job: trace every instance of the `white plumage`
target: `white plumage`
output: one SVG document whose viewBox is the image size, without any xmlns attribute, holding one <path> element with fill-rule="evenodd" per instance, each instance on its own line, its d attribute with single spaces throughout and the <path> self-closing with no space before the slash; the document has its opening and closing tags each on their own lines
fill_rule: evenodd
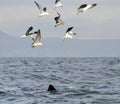
<svg viewBox="0 0 120 104">
<path fill-rule="evenodd" d="M 80 12 L 84 12 L 96 6 L 98 4 L 95 3 L 93 4 L 89 4 L 91 5 L 86 4 L 82 4 L 77 10 L 77 14 L 76 12 L 77 16 Z"/>
<path fill-rule="evenodd" d="M 41 37 L 41 34 L 40 29 L 37 31 L 33 33 L 37 35 L 36 36 L 35 38 L 32 38 L 33 42 L 32 44 L 32 48 L 36 47 L 37 46 L 42 46 L 43 45 L 40 41 Z"/>
<path fill-rule="evenodd" d="M 49 14 L 47 11 L 47 8 L 45 7 L 41 8 L 43 7 L 41 6 L 35 1 L 34 2 L 39 10 L 40 12 L 40 16 L 50 15 Z"/>
<path fill-rule="evenodd" d="M 63 5 L 60 0 L 56 0 L 55 3 L 55 8 L 59 7 L 63 7 Z"/>
<path fill-rule="evenodd" d="M 61 16 L 57 11 L 58 17 L 57 15 L 54 19 L 56 23 L 55 27 L 59 25 L 60 25 L 64 24 L 61 18 Z"/>
<path fill-rule="evenodd" d="M 72 31 L 70 31 L 74 28 L 73 27 L 69 27 L 66 31 L 66 33 L 64 37 L 64 39 L 69 38 L 69 39 L 73 39 L 73 36 L 77 34 L 75 33 Z"/>
</svg>

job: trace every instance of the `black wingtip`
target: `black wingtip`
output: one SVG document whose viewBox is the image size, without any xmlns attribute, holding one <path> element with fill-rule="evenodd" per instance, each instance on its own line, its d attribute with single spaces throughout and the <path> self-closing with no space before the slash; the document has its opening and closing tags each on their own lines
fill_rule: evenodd
<svg viewBox="0 0 120 104">
<path fill-rule="evenodd" d="M 33 26 L 28 27 L 31 29 L 33 29 Z"/>
<path fill-rule="evenodd" d="M 96 3 L 95 3 L 91 6 L 96 6 L 98 4 Z"/>
<path fill-rule="evenodd" d="M 39 32 L 35 31 L 34 34 L 37 34 Z"/>
<path fill-rule="evenodd" d="M 35 4 L 38 2 L 34 1 Z"/>
</svg>

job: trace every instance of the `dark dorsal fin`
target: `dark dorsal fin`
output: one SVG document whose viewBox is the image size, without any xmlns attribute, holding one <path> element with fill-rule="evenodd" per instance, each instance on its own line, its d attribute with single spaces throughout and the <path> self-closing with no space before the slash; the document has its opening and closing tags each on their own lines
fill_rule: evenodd
<svg viewBox="0 0 120 104">
<path fill-rule="evenodd" d="M 48 91 L 56 91 L 55 87 L 54 86 L 50 84 L 48 88 Z"/>
</svg>

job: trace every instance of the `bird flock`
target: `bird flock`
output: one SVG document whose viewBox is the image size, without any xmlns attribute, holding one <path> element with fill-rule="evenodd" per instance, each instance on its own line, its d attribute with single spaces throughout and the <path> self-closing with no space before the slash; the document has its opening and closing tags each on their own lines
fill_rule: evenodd
<svg viewBox="0 0 120 104">
<path fill-rule="evenodd" d="M 36 30 L 38 31 L 32 32 L 33 31 L 33 27 L 31 25 L 27 30 L 24 35 L 21 36 L 21 38 L 27 37 L 31 37 L 33 41 L 32 45 L 32 49 L 33 48 L 37 46 L 42 46 L 43 44 L 41 42 L 41 33 L 40 29 Z M 83 13 L 92 8 L 96 6 L 97 4 L 98 3 L 95 3 L 91 4 L 84 4 L 80 5 L 76 11 L 76 15 L 80 14 L 78 13 Z M 34 3 L 40 12 L 39 16 L 41 17 L 48 16 L 49 16 L 49 12 L 48 14 L 47 9 L 46 7 L 42 7 L 37 1 L 34 1 Z M 72 31 L 74 27 L 72 26 L 70 27 L 68 27 L 65 34 L 63 38 L 63 40 L 68 39 L 73 39 L 73 36 L 77 35 L 76 34 L 76 33 Z M 62 19 L 61 20 L 61 16 L 59 12 L 57 12 L 57 16 L 55 18 L 54 16 L 55 23 L 55 27 L 59 26 L 60 25 L 64 25 L 64 23 Z M 54 9 L 57 10 L 57 8 L 62 8 L 63 6 L 62 2 L 60 1 L 62 0 L 55 0 L 55 4 Z M 37 35 L 35 36 L 35 38 L 33 34 Z"/>
</svg>

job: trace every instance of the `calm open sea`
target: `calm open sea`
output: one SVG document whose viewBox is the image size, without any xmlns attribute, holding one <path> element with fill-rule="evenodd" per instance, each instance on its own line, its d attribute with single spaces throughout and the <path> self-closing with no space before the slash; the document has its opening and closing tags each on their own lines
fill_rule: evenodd
<svg viewBox="0 0 120 104">
<path fill-rule="evenodd" d="M 0 58 L 0 104 L 120 104 L 120 58 Z M 53 93 L 47 91 L 49 84 L 53 84 L 57 91 Z"/>
</svg>

